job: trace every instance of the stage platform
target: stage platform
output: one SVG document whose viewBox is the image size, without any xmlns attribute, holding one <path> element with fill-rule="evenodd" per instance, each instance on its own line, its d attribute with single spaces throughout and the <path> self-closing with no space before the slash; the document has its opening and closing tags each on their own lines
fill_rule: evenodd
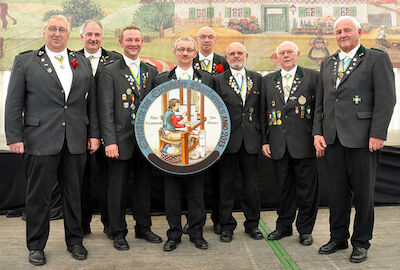
<svg viewBox="0 0 400 270">
<path fill-rule="evenodd" d="M 130 245 L 130 251 L 118 251 L 113 248 L 113 244 L 102 231 L 102 225 L 97 214 L 92 222 L 92 234 L 84 238 L 84 244 L 89 251 L 88 260 L 80 261 L 73 259 L 66 249 L 64 239 L 63 220 L 52 221 L 50 235 L 45 251 L 47 259 L 47 264 L 39 267 L 32 266 L 27 259 L 28 253 L 25 240 L 25 222 L 19 218 L 8 218 L 0 215 L 0 270 L 52 269 L 63 270 L 92 270 L 147 269 L 151 270 L 160 269 L 219 269 L 223 270 L 250 269 L 304 269 L 308 270 L 337 269 L 391 269 L 395 270 L 400 269 L 400 206 L 375 207 L 375 222 L 374 237 L 368 253 L 368 261 L 358 264 L 349 262 L 351 248 L 339 251 L 330 255 L 318 255 L 318 248 L 329 240 L 328 209 L 319 209 L 316 225 L 313 233 L 314 244 L 307 247 L 301 246 L 298 241 L 298 236 L 296 232 L 291 236 L 278 241 L 254 240 L 248 237 L 243 228 L 243 215 L 240 211 L 234 214 L 238 222 L 238 227 L 235 231 L 232 243 L 223 243 L 219 241 L 219 236 L 213 233 L 212 224 L 208 216 L 204 231 L 204 238 L 209 242 L 209 250 L 197 250 L 189 240 L 188 236 L 184 235 L 176 250 L 166 253 L 162 249 L 166 239 L 165 233 L 168 227 L 165 216 L 154 216 L 152 230 L 163 237 L 163 244 L 151 244 L 139 239 L 134 238 L 134 223 L 131 217 L 127 217 L 129 232 L 126 239 Z M 265 237 L 269 229 L 275 229 L 276 211 L 262 211 L 259 229 L 263 231 Z M 352 218 L 355 216 L 353 208 Z"/>
</svg>

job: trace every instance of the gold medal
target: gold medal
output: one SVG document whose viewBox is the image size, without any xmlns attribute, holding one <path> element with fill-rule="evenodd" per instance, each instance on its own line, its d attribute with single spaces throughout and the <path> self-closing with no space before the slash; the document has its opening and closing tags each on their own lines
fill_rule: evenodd
<svg viewBox="0 0 400 270">
<path fill-rule="evenodd" d="M 127 96 L 128 95 L 131 95 L 132 93 L 132 91 L 129 87 L 126 91 Z"/>
<path fill-rule="evenodd" d="M 122 101 L 127 101 L 127 95 L 126 94 L 122 94 Z"/>
<path fill-rule="evenodd" d="M 298 102 L 301 106 L 302 105 L 306 104 L 306 100 L 307 101 L 305 97 L 302 95 L 298 98 Z"/>
<path fill-rule="evenodd" d="M 62 65 L 59 67 L 62 69 L 66 68 Z"/>
<path fill-rule="evenodd" d="M 278 126 L 282 125 L 282 120 L 280 119 L 277 120 L 277 125 L 280 125 Z"/>
</svg>

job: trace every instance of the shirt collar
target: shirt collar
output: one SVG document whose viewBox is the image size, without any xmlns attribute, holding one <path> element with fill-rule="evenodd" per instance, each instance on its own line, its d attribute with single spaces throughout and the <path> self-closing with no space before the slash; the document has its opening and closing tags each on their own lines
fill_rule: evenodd
<svg viewBox="0 0 400 270">
<path fill-rule="evenodd" d="M 298 66 L 296 65 L 295 67 L 288 71 L 287 71 L 283 69 L 281 70 L 281 74 L 282 78 L 289 74 L 290 75 L 293 77 L 295 76 L 297 69 Z"/>
<path fill-rule="evenodd" d="M 242 75 L 243 77 L 244 78 L 246 74 L 245 72 L 245 68 L 244 67 L 240 70 L 239 71 L 234 69 L 230 68 L 232 75 L 235 77 L 238 73 Z"/>
<path fill-rule="evenodd" d="M 45 45 L 45 50 L 49 57 L 49 58 L 53 58 L 55 56 L 61 55 L 65 58 L 67 58 L 68 57 L 67 50 L 65 47 L 64 50 L 60 52 L 55 52 L 51 50 L 46 46 L 48 45 Z"/>
<path fill-rule="evenodd" d="M 352 57 L 353 59 L 360 46 L 360 44 L 359 44 L 354 48 L 350 51 L 351 52 L 346 53 L 341 50 L 340 49 L 339 55 L 339 59 L 342 60 L 347 56 L 348 57 L 352 59 Z"/>
<path fill-rule="evenodd" d="M 102 50 L 100 47 L 99 50 L 93 54 L 90 53 L 85 50 L 87 49 L 84 49 L 84 54 L 86 58 L 90 56 L 94 56 L 96 58 L 100 58 L 102 54 Z"/>
<path fill-rule="evenodd" d="M 213 51 L 210 55 L 206 56 L 202 55 L 200 51 L 198 52 L 199 56 L 199 61 L 201 61 L 205 59 L 208 59 L 210 62 L 213 61 L 214 54 Z"/>
<path fill-rule="evenodd" d="M 194 70 L 192 66 L 191 66 L 186 70 L 184 70 L 178 66 L 177 66 L 175 70 L 175 74 L 178 80 L 182 74 L 185 73 L 191 76 L 191 79 L 193 79 L 193 74 Z"/>
<path fill-rule="evenodd" d="M 124 55 L 123 56 L 124 60 L 127 66 L 129 67 L 133 65 L 133 64 L 137 66 L 135 67 L 139 67 L 140 63 L 140 57 L 139 57 L 135 60 L 133 60 L 128 57 Z"/>
</svg>

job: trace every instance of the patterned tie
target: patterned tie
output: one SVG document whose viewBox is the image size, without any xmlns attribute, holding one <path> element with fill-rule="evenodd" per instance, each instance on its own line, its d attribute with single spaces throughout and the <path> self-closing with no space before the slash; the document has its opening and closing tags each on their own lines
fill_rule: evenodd
<svg viewBox="0 0 400 270">
<path fill-rule="evenodd" d="M 209 73 L 210 64 L 210 60 L 208 59 L 203 59 L 201 62 L 201 69 L 205 71 L 208 71 Z"/>
</svg>

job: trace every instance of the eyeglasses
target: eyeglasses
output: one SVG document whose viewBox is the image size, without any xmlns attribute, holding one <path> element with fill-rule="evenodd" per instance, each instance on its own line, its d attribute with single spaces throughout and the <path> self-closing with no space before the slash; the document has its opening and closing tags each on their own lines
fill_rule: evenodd
<svg viewBox="0 0 400 270">
<path fill-rule="evenodd" d="M 213 35 L 201 35 L 197 37 L 201 39 L 206 39 L 206 38 L 210 39 L 214 39 L 216 37 Z"/>
<path fill-rule="evenodd" d="M 67 33 L 67 29 L 63 27 L 58 28 L 55 26 L 49 26 L 47 29 L 48 31 L 52 33 L 56 33 L 58 29 L 59 33 L 63 34 Z"/>
<path fill-rule="evenodd" d="M 189 53 L 192 53 L 196 50 L 191 48 L 186 48 L 180 47 L 182 48 L 177 48 L 176 51 L 179 51 L 177 52 L 182 53 L 186 51 Z"/>
</svg>

